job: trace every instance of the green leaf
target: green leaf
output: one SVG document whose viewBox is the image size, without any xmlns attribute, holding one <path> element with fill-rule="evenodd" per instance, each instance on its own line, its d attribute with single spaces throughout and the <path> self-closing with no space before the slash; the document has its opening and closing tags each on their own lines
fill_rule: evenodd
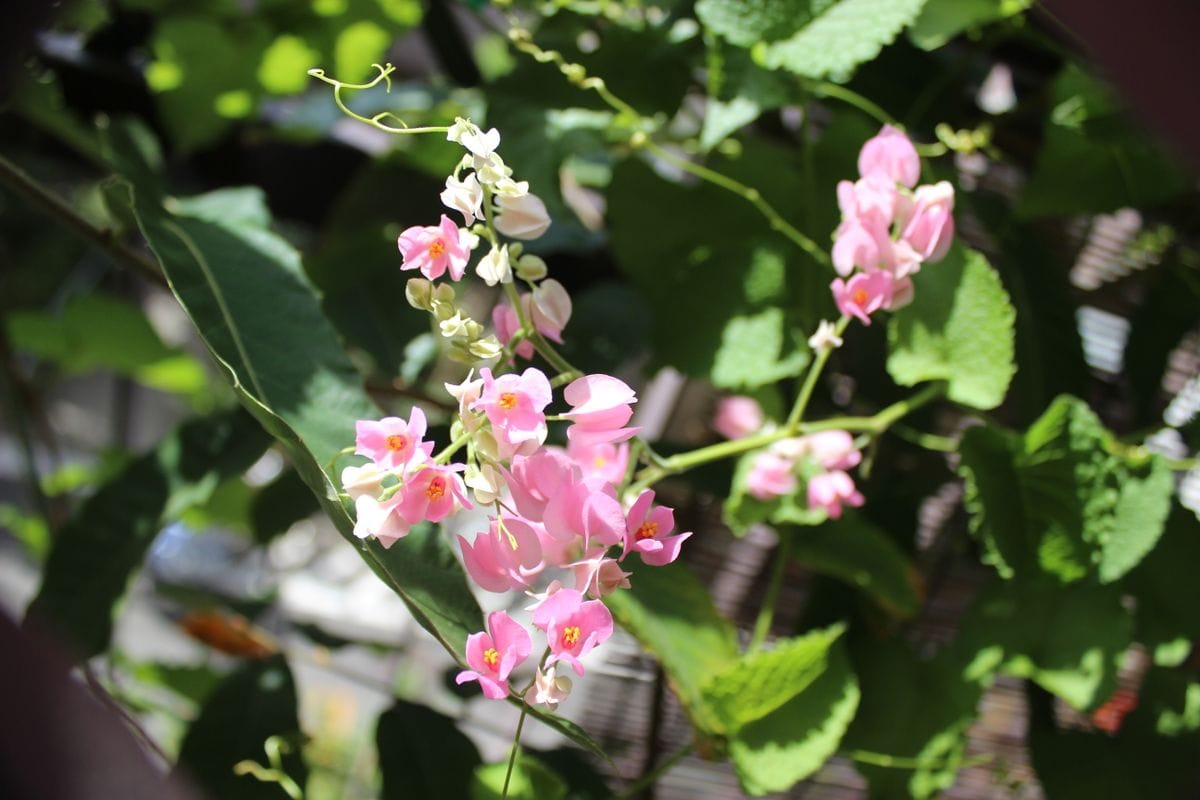
<svg viewBox="0 0 1200 800">
<path fill-rule="evenodd" d="M 829 650 L 823 671 L 802 690 L 769 714 L 744 725 L 729 742 L 729 755 L 743 789 L 749 794 L 757 796 L 785 790 L 815 772 L 835 751 L 855 714 L 860 697 L 858 683 L 843 646 L 836 644 Z"/>
<path fill-rule="evenodd" d="M 514 764 L 506 796 L 503 792 L 505 777 L 508 769 L 507 760 L 478 767 L 471 777 L 470 800 L 500 800 L 507 798 L 514 800 L 564 800 L 569 788 L 557 775 L 533 757 L 522 753 Z"/>
<path fill-rule="evenodd" d="M 792 557 L 814 571 L 830 575 L 851 584 L 867 594 L 890 614 L 902 618 L 910 617 L 920 609 L 921 597 L 918 591 L 919 579 L 916 569 L 908 558 L 887 534 L 858 514 L 848 512 L 839 520 L 783 533 L 793 536 Z"/>
<path fill-rule="evenodd" d="M 734 736 L 747 724 L 768 715 L 802 692 L 827 669 L 830 650 L 843 634 L 844 626 L 839 624 L 813 632 L 799 638 L 777 641 L 772 649 L 748 653 L 713 677 L 703 688 L 702 693 L 706 704 L 721 721 L 726 731 Z"/>
<path fill-rule="evenodd" d="M 264 746 L 270 737 L 279 737 L 291 747 L 282 757 L 282 769 L 299 785 L 304 787 L 308 770 L 301 754 L 302 735 L 298 718 L 296 692 L 291 671 L 282 655 L 246 663 L 225 678 L 209 696 L 183 739 L 176 769 L 211 796 L 225 800 L 279 800 L 283 793 L 278 785 L 260 781 L 250 775 L 235 775 L 234 766 L 245 759 L 267 767 L 271 767 Z"/>
<path fill-rule="evenodd" d="M 884 46 L 892 42 L 900 32 L 917 18 L 926 0 L 841 0 L 828 4 L 825 10 L 789 37 L 780 41 L 756 46 L 753 52 L 756 60 L 770 69 L 784 68 L 804 76 L 814 78 L 830 77 L 838 81 L 846 81 L 857 66 L 876 57 Z"/>
<path fill-rule="evenodd" d="M 238 410 L 186 422 L 152 451 L 132 461 L 80 505 L 56 536 L 43 573 L 41 586 L 27 613 L 28 618 L 51 627 L 75 649 L 76 655 L 84 659 L 106 650 L 111 636 L 114 609 L 155 536 L 180 509 L 208 498 L 223 478 L 243 472 L 260 456 L 269 441 L 252 417 Z"/>
<path fill-rule="evenodd" d="M 1200 563 L 1200 523 L 1193 512 L 1175 503 L 1171 509 L 1161 539 L 1150 553 L 1125 578 L 1122 585 L 1133 592 L 1137 599 L 1137 640 L 1151 649 L 1169 650 L 1179 641 L 1185 642 L 1184 657 L 1191 649 L 1191 642 L 1200 638 L 1200 617 L 1195 612 L 1200 606 L 1200 581 L 1195 580 L 1194 564 Z M 1166 658 L 1177 663 L 1180 658 Z"/>
<path fill-rule="evenodd" d="M 1153 456 L 1144 475 L 1140 476 L 1127 469 L 1121 469 L 1120 487 L 1109 536 L 1103 543 L 1099 566 L 1100 582 L 1108 583 L 1120 578 L 1139 563 L 1155 546 L 1163 532 L 1165 522 L 1170 511 L 1174 484 L 1172 472 L 1163 459 Z"/>
<path fill-rule="evenodd" d="M 702 689 L 714 676 L 738 658 L 736 634 L 731 624 L 719 615 L 707 590 L 682 564 L 676 563 L 661 567 L 632 566 L 631 589 L 611 594 L 604 599 L 618 623 L 636 638 L 661 662 L 669 684 L 680 699 L 689 717 L 698 730 L 708 733 L 721 732 L 724 724 L 703 698 Z"/>
<path fill-rule="evenodd" d="M 376 742 L 383 785 L 381 796 L 384 800 L 401 800 L 405 798 L 465 798 L 470 790 L 472 770 L 482 762 L 477 748 L 457 727 L 453 720 L 424 706 L 398 700 L 393 706 L 379 716 L 376 731 Z"/>
<path fill-rule="evenodd" d="M 1076 731 L 1059 732 L 1047 727 L 1035 727 L 1029 734 L 1031 760 L 1046 796 L 1055 800 L 1092 800 L 1099 797 L 1158 798 L 1182 798 L 1196 796 L 1196 763 L 1200 751 L 1195 738 L 1173 739 L 1156 736 L 1122 734 L 1115 737 Z"/>
<path fill-rule="evenodd" d="M 758 313 L 730 318 L 723 331 L 721 344 L 716 353 L 711 372 L 712 383 L 719 388 L 739 390 L 751 390 L 799 374 L 810 360 L 807 349 L 796 349 L 785 356 L 785 322 L 783 310 L 777 308 L 768 308 Z"/>
<path fill-rule="evenodd" d="M 109 369 L 153 388 L 184 394 L 195 394 L 204 388 L 207 378 L 201 365 L 188 354 L 164 344 L 150 325 L 144 313 L 134 305 L 100 294 L 73 296 L 59 314 L 24 311 L 11 313 L 6 318 L 7 332 L 14 348 L 56 363 L 69 373 L 84 373 L 99 369 Z"/>
<path fill-rule="evenodd" d="M 724 43 L 720 40 L 713 40 L 710 44 L 708 58 L 709 94 L 700 141 L 703 148 L 710 149 L 743 126 L 755 120 L 762 112 L 782 106 L 792 98 L 795 92 L 793 83 L 788 76 L 766 70 L 755 64 L 745 50 Z"/>
<path fill-rule="evenodd" d="M 1031 217 L 1104 212 L 1124 207 L 1147 208 L 1187 190 L 1190 184 L 1185 170 L 1166 157 L 1147 135 L 1133 126 L 1120 110 L 1111 90 L 1074 65 L 1069 65 L 1058 76 L 1051 88 L 1052 111 L 1046 123 L 1042 148 L 1018 209 L 1020 216 Z"/>
<path fill-rule="evenodd" d="M 993 409 L 1002 402 L 1016 368 L 1013 360 L 1015 312 L 998 276 L 982 254 L 955 244 L 944 261 L 926 266 L 914 279 L 915 297 L 912 304 L 896 312 L 889 322 L 888 334 L 889 342 L 888 372 L 897 383 L 908 387 L 931 379 L 948 381 L 948 398 L 978 409 Z"/>
<path fill-rule="evenodd" d="M 961 459 L 959 471 L 965 481 L 964 504 L 970 515 L 969 524 L 972 535 L 981 541 L 984 547 L 983 562 L 992 565 L 1003 578 L 1011 578 L 1016 572 L 1029 570 L 1035 562 L 1038 533 L 1026 519 L 1027 512 L 1023 502 L 1013 502 L 1021 497 L 1020 479 L 1015 462 L 1021 446 L 1020 438 L 992 427 L 974 427 L 966 431 L 959 445 Z"/>
<path fill-rule="evenodd" d="M 295 470 L 287 468 L 275 479 L 260 489 L 253 497 L 249 511 L 251 528 L 255 541 L 261 544 L 268 542 L 276 536 L 284 533 L 294 524 L 316 513 L 320 508 L 312 492 Z"/>
<path fill-rule="evenodd" d="M 927 0 L 926 4 L 908 32 L 909 41 L 924 50 L 933 50 L 940 47 L 962 32 L 1020 13 L 1032 5 L 1032 0 Z"/>
<path fill-rule="evenodd" d="M 696 4 L 695 13 L 702 24 L 711 31 L 720 35 L 733 44 L 748 47 L 759 41 L 773 41 L 790 36 L 838 0 L 700 0 Z"/>
<path fill-rule="evenodd" d="M 1147 277 L 1148 287 L 1145 297 L 1132 316 L 1130 332 L 1124 355 L 1124 362 L 1139 415 L 1139 421 L 1147 426 L 1161 423 L 1163 391 L 1162 384 L 1170 355 L 1189 331 L 1196 326 L 1196 310 L 1200 303 L 1200 283 L 1197 279 L 1197 271 L 1168 256 L 1168 262 L 1156 268 Z"/>
</svg>

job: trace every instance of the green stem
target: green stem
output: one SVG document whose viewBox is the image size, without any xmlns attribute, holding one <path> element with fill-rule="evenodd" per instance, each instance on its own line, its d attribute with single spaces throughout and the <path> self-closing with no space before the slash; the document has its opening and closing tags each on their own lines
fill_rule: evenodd
<svg viewBox="0 0 1200 800">
<path fill-rule="evenodd" d="M 95 246 L 119 267 L 131 269 L 164 288 L 167 284 L 161 272 L 153 262 L 131 249 L 116 238 L 112 230 L 95 226 L 59 197 L 47 189 L 5 157 L 0 156 L 0 183 L 21 198 L 55 219 L 65 227 L 87 242 Z"/>
<path fill-rule="evenodd" d="M 789 529 L 782 529 L 779 533 L 779 544 L 774 555 L 771 577 L 754 628 L 747 652 L 754 652 L 760 648 L 769 634 L 780 589 L 789 559 L 795 532 Z"/>
<path fill-rule="evenodd" d="M 655 767 L 625 788 L 620 794 L 616 796 L 615 800 L 628 800 L 654 784 L 680 761 L 694 750 L 694 744 L 690 742 L 661 761 Z"/>
<path fill-rule="evenodd" d="M 810 238 L 786 221 L 773 206 L 764 199 L 758 190 L 705 166 L 693 162 L 676 154 L 647 138 L 642 146 L 657 157 L 699 178 L 736 194 L 752 204 L 768 221 L 773 229 L 781 233 L 802 249 L 817 262 L 826 266 L 832 266 L 830 256 Z"/>
<path fill-rule="evenodd" d="M 445 464 L 460 449 L 471 440 L 473 434 L 468 431 L 462 434 L 454 440 L 435 456 L 434 461 L 437 464 Z"/>
<path fill-rule="evenodd" d="M 893 427 L 893 432 L 900 438 L 925 449 L 938 452 L 955 452 L 958 448 L 958 441 L 952 438 L 923 432 L 907 426 L 898 424 Z"/>
<path fill-rule="evenodd" d="M 568 382 L 584 374 L 572 365 L 560 354 L 553 347 L 536 328 L 526 313 L 515 284 L 510 282 L 503 284 L 504 291 L 510 304 L 517 313 L 521 329 L 530 332 L 528 337 L 533 343 L 537 351 L 552 367 L 561 374 L 555 378 Z"/>
<path fill-rule="evenodd" d="M 805 89 L 816 96 L 837 99 L 862 111 L 882 123 L 903 129 L 895 119 L 877 104 L 860 94 L 843 86 L 829 82 L 802 80 L 802 84 Z"/>
<path fill-rule="evenodd" d="M 372 88 L 381 82 L 385 82 L 386 90 L 390 92 L 390 75 L 396 68 L 390 64 L 384 65 L 372 64 L 380 72 L 373 80 L 360 84 L 348 83 L 326 76 L 323 69 L 317 68 L 310 69 L 307 74 L 332 86 L 333 90 L 334 102 L 345 115 L 383 131 L 394 134 L 411 134 L 446 133 L 451 129 L 447 126 L 410 127 L 398 115 L 387 111 L 379 113 L 371 117 L 366 117 L 353 112 L 342 100 L 341 93 L 343 89 L 363 90 Z M 388 118 L 393 119 L 399 123 L 400 127 L 391 126 L 381 121 Z"/>
<path fill-rule="evenodd" d="M 798 395 L 794 405 L 787 419 L 788 428 L 794 428 L 801 422 L 804 413 L 810 400 L 819 376 L 830 356 L 832 348 L 826 347 L 819 350 L 808 372 L 804 383 Z M 843 315 L 835 326 L 835 335 L 839 337 L 843 334 L 850 321 L 849 316 Z"/>
<path fill-rule="evenodd" d="M 507 800 L 509 786 L 516 759 L 520 748 L 520 740 L 523 726 L 528 710 L 528 704 L 523 704 L 519 718 L 510 755 L 502 789 L 501 800 Z"/>
<path fill-rule="evenodd" d="M 922 769 L 940 769 L 948 765 L 945 760 L 902 757 L 862 750 L 854 750 L 847 754 L 852 760 L 879 767 L 911 770 Z M 992 754 L 982 754 L 966 759 L 959 764 L 959 769 L 989 763 L 993 760 Z"/>
</svg>

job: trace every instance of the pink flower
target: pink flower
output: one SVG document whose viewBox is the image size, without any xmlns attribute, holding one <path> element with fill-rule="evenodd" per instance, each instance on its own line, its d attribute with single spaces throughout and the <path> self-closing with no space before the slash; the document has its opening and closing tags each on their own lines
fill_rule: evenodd
<svg viewBox="0 0 1200 800">
<path fill-rule="evenodd" d="M 582 538 L 583 548 L 587 550 L 598 545 L 606 547 L 618 544 L 623 540 L 625 532 L 625 515 L 611 486 L 593 481 L 586 481 L 565 486 L 550 499 L 545 508 L 543 521 L 549 534 L 560 541 L 571 541 L 578 537 Z"/>
<path fill-rule="evenodd" d="M 635 500 L 626 518 L 626 530 L 622 560 L 631 552 L 638 552 L 644 563 L 653 566 L 662 566 L 675 561 L 679 554 L 681 544 L 693 534 L 688 532 L 672 536 L 668 535 L 675 527 L 673 510 L 665 505 L 651 508 L 655 495 L 654 490 L 646 490 Z"/>
<path fill-rule="evenodd" d="M 518 517 L 503 514 L 492 520 L 489 530 L 477 535 L 473 543 L 468 543 L 464 536 L 458 536 L 465 568 L 473 580 L 485 590 L 498 593 L 514 589 L 529 588 L 531 579 L 540 574 L 544 565 L 541 541 L 534 526 Z"/>
<path fill-rule="evenodd" d="M 468 227 L 472 225 L 477 217 L 483 217 L 482 204 L 484 197 L 483 189 L 476 176 L 472 173 L 465 180 L 459 181 L 453 174 L 447 177 L 444 191 L 439 195 L 444 205 L 463 214 L 464 224 Z"/>
<path fill-rule="evenodd" d="M 408 422 L 398 417 L 386 417 L 378 421 L 366 420 L 356 421 L 356 454 L 364 455 L 382 468 L 392 471 L 402 471 L 421 463 L 429 457 L 434 446 L 432 442 L 425 443 L 421 441 L 426 431 L 427 422 L 423 411 L 419 407 L 413 406 Z"/>
<path fill-rule="evenodd" d="M 722 397 L 718 402 L 715 415 L 712 422 L 713 430 L 728 439 L 739 439 L 759 430 L 764 425 L 764 414 L 758 402 L 751 397 L 743 396 Z"/>
<path fill-rule="evenodd" d="M 374 537 L 386 549 L 391 547 L 397 540 L 406 536 L 411 528 L 410 524 L 395 511 L 400 498 L 394 497 L 382 502 L 370 495 L 361 495 L 355 501 L 356 519 L 353 533 L 360 539 Z"/>
<path fill-rule="evenodd" d="M 414 226 L 404 230 L 398 239 L 398 245 L 403 257 L 402 270 L 419 269 L 424 276 L 431 280 L 439 278 L 448 270 L 452 280 L 457 281 L 462 278 L 471 252 L 460 238 L 459 229 L 447 215 L 442 214 L 440 224 L 436 226 Z"/>
<path fill-rule="evenodd" d="M 614 486 L 623 480 L 628 466 L 629 454 L 628 443 L 614 444 L 603 442 L 596 444 L 583 444 L 577 441 L 569 441 L 566 453 L 579 467 L 585 479 L 597 479 Z"/>
<path fill-rule="evenodd" d="M 564 588 L 553 594 L 538 606 L 533 615 L 534 626 L 545 631 L 551 655 L 546 661 L 547 666 L 558 661 L 566 661 L 579 676 L 585 674 L 580 659 L 611 636 L 613 631 L 612 615 L 601 600 L 584 601 L 579 590 Z"/>
<path fill-rule="evenodd" d="M 493 308 L 492 317 L 497 337 L 502 345 L 508 345 L 516 331 L 521 328 L 518 313 L 510 306 L 504 303 L 499 303 Z M 535 350 L 533 342 L 526 338 L 519 343 L 513 352 L 517 355 L 527 360 L 532 358 Z"/>
<path fill-rule="evenodd" d="M 412 526 L 423 520 L 438 522 L 456 511 L 459 507 L 469 509 L 473 507 L 466 495 L 466 489 L 462 480 L 456 473 L 463 469 L 463 465 L 446 466 L 431 464 L 420 468 L 408 477 L 402 490 L 397 496 L 401 499 L 397 506 L 397 512 Z"/>
<path fill-rule="evenodd" d="M 510 446 L 509 456 L 514 452 L 524 452 L 526 442 L 535 447 L 544 441 L 547 433 L 544 409 L 551 402 L 552 392 L 550 384 L 544 373 L 535 368 L 529 368 L 519 375 L 509 373 L 494 379 L 490 369 L 485 367 L 480 373 L 484 382 L 480 398 L 471 405 L 472 410 L 483 410 L 491 424 L 497 442 Z"/>
<path fill-rule="evenodd" d="M 891 267 L 892 245 L 886 225 L 880 219 L 872 217 L 849 217 L 842 222 L 835 233 L 835 240 L 832 252 L 834 266 L 839 275 L 845 276 L 850 274 L 856 266 L 867 271 L 885 269 Z"/>
<path fill-rule="evenodd" d="M 575 575 L 575 589 L 586 595 L 598 598 L 610 594 L 620 588 L 629 588 L 629 578 L 631 574 L 621 570 L 616 560 L 603 556 L 603 551 L 598 555 L 569 564 Z"/>
<path fill-rule="evenodd" d="M 877 173 L 910 188 L 915 186 L 920 176 L 920 161 L 916 150 L 912 143 L 904 133 L 889 125 L 884 125 L 879 133 L 865 143 L 860 151 L 858 162 L 859 173 L 863 178 Z"/>
<path fill-rule="evenodd" d="M 635 392 L 625 383 L 614 377 L 601 374 L 582 376 L 569 384 L 564 391 L 564 397 L 572 407 L 571 411 L 563 415 L 573 423 L 567 430 L 568 439 L 586 444 L 605 442 L 614 443 L 625 441 L 635 435 L 641 428 L 623 428 L 632 416 L 631 404 L 636 402 Z"/>
<path fill-rule="evenodd" d="M 831 287 L 836 305 L 842 314 L 859 318 L 866 325 L 870 324 L 870 314 L 882 308 L 886 308 L 892 299 L 894 278 L 890 273 L 882 271 L 856 274 L 847 281 L 837 278 L 832 282 Z"/>
<path fill-rule="evenodd" d="M 881 173 L 872 173 L 853 183 L 846 180 L 840 181 L 837 186 L 838 204 L 844 218 L 869 218 L 886 229 L 891 225 L 900 204 L 901 196 L 894 181 Z"/>
<path fill-rule="evenodd" d="M 906 306 L 912 302 L 914 295 L 914 287 L 912 279 L 908 277 L 898 278 L 893 282 L 892 293 L 892 297 L 887 306 L 887 310 L 897 310 Z"/>
<path fill-rule="evenodd" d="M 505 473 L 506 482 L 518 511 L 528 520 L 541 521 L 547 504 L 550 499 L 581 479 L 578 468 L 569 456 L 560 449 L 546 447 L 529 456 L 515 455 L 511 461 L 511 470 Z"/>
<path fill-rule="evenodd" d="M 864 496 L 856 490 L 854 482 L 845 471 L 836 470 L 818 475 L 809 480 L 807 489 L 808 505 L 810 509 L 822 508 L 833 519 L 840 519 L 843 504 L 858 507 L 864 505 Z"/>
<path fill-rule="evenodd" d="M 472 669 L 462 671 L 455 677 L 458 685 L 474 680 L 478 681 L 485 696 L 490 699 L 505 699 L 509 693 L 508 678 L 512 671 L 530 655 L 532 642 L 528 632 L 505 612 L 497 611 L 488 615 L 488 631 L 473 633 L 468 638 L 466 648 L 466 661 Z"/>
<path fill-rule="evenodd" d="M 804 437 L 808 452 L 825 470 L 846 470 L 858 465 L 862 457 L 854 442 L 853 437 L 845 430 L 828 430 L 810 434 Z"/>
<path fill-rule="evenodd" d="M 529 313 L 535 326 L 540 333 L 554 342 L 562 343 L 561 333 L 569 321 L 572 313 L 572 303 L 569 295 L 561 284 L 553 279 L 544 279 L 532 292 L 532 302 L 529 306 Z"/>
<path fill-rule="evenodd" d="M 954 199 L 954 188 L 949 182 L 942 181 L 932 185 L 921 185 L 915 192 L 910 213 L 903 219 L 901 239 L 906 242 L 925 260 L 932 262 L 940 261 L 946 254 L 952 242 L 955 230 L 953 215 Z"/>
<path fill-rule="evenodd" d="M 746 490 L 752 497 L 764 501 L 790 494 L 797 489 L 797 481 L 793 470 L 794 464 L 792 460 L 768 451 L 763 451 L 756 456 L 746 479 Z"/>
</svg>

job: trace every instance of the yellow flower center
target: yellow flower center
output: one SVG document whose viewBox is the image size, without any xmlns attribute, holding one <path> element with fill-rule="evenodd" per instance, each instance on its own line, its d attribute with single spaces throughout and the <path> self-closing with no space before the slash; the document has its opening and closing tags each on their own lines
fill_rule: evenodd
<svg viewBox="0 0 1200 800">
<path fill-rule="evenodd" d="M 430 484 L 425 491 L 427 498 L 431 501 L 439 501 L 445 494 L 445 480 L 440 477 L 436 477 L 431 480 Z"/>
<path fill-rule="evenodd" d="M 486 649 L 483 655 L 483 660 L 486 666 L 494 672 L 498 671 L 499 652 L 494 647 Z"/>
<path fill-rule="evenodd" d="M 408 445 L 408 440 L 405 436 L 399 435 L 391 435 L 386 438 L 385 443 L 388 450 L 396 452 L 403 451 Z"/>
<path fill-rule="evenodd" d="M 563 646 L 569 648 L 573 647 L 578 644 L 581 636 L 581 629 L 577 626 L 569 626 L 563 629 L 561 638 Z"/>
<path fill-rule="evenodd" d="M 659 526 L 657 522 L 645 522 L 636 530 L 635 537 L 639 540 L 641 540 L 653 538 L 656 534 Z"/>
<path fill-rule="evenodd" d="M 440 257 L 445 254 L 446 248 L 444 243 L 441 239 L 437 239 L 429 246 L 429 252 L 432 257 Z"/>
<path fill-rule="evenodd" d="M 517 405 L 517 397 L 515 393 L 507 392 L 500 395 L 499 402 L 500 407 L 505 410 L 510 410 Z"/>
<path fill-rule="evenodd" d="M 851 298 L 856 305 L 864 305 L 868 299 L 868 293 L 862 288 L 856 290 L 852 293 Z"/>
</svg>

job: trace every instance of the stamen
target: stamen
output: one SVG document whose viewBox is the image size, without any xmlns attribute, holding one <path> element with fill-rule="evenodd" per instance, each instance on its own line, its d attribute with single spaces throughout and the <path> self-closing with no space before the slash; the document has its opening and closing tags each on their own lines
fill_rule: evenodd
<svg viewBox="0 0 1200 800">
<path fill-rule="evenodd" d="M 636 531 L 635 536 L 638 540 L 642 540 L 652 538 L 656 535 L 659 525 L 655 522 L 645 522 Z"/>
<path fill-rule="evenodd" d="M 386 437 L 385 442 L 387 449 L 391 451 L 398 452 L 405 450 L 408 445 L 408 438 L 402 435 L 394 434 Z"/>
<path fill-rule="evenodd" d="M 498 671 L 499 652 L 493 647 L 492 647 L 485 650 L 483 654 L 483 660 L 486 666 L 494 672 Z"/>
<path fill-rule="evenodd" d="M 579 626 L 569 626 L 563 629 L 561 638 L 563 647 L 571 648 L 577 645 L 581 636 L 581 630 Z"/>
<path fill-rule="evenodd" d="M 431 244 L 429 248 L 429 252 L 432 257 L 440 257 L 444 255 L 446 250 L 446 246 L 442 240 L 438 239 Z"/>
<path fill-rule="evenodd" d="M 517 397 L 515 393 L 507 392 L 500 395 L 499 402 L 500 407 L 505 410 L 510 410 L 517 405 Z"/>
<path fill-rule="evenodd" d="M 441 477 L 436 477 L 431 480 L 429 487 L 425 491 L 426 496 L 431 502 L 435 502 L 441 499 L 445 494 L 445 479 Z"/>
</svg>

